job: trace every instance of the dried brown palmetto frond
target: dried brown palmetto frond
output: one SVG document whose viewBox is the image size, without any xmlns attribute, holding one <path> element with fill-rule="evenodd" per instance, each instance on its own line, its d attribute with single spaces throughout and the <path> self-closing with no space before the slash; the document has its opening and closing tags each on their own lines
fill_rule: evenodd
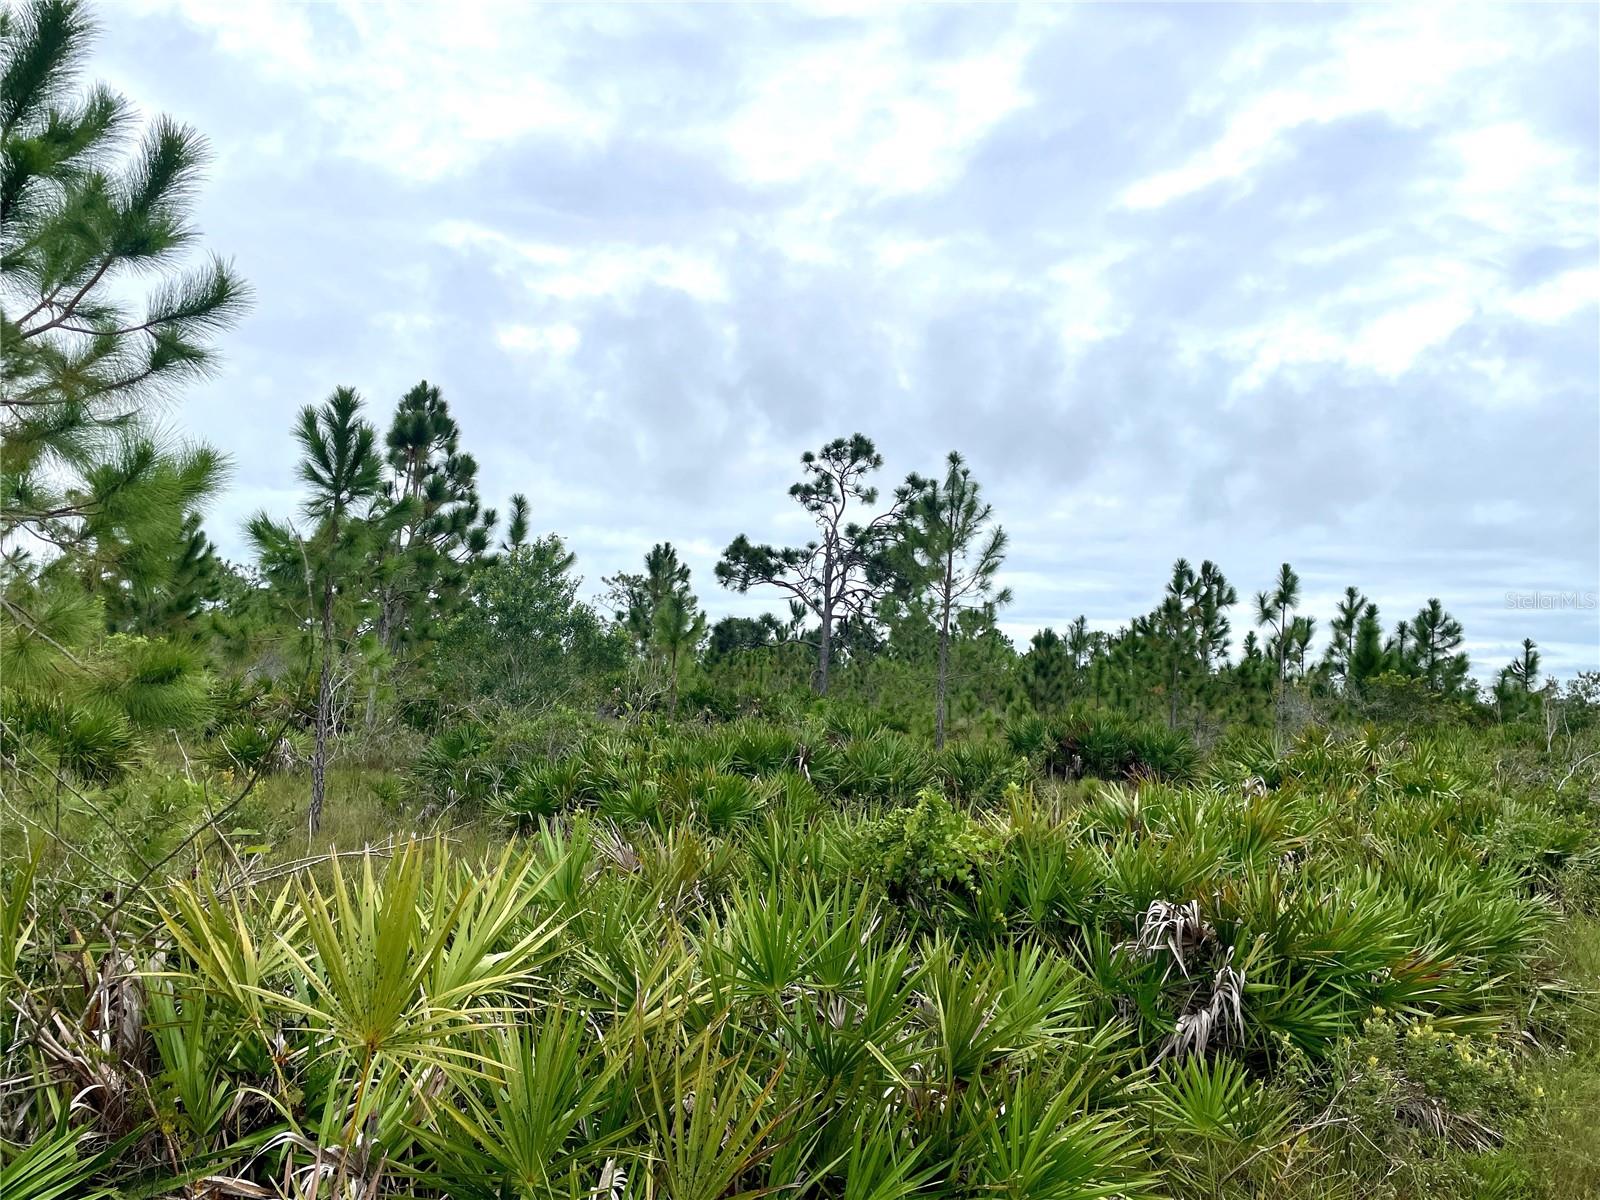
<svg viewBox="0 0 1600 1200">
<path fill-rule="evenodd" d="M 1181 1059 L 1193 1055 L 1204 1055 L 1214 1043 L 1226 1040 L 1231 1033 L 1236 1038 L 1243 1038 L 1243 996 L 1246 982 L 1243 973 L 1232 965 L 1233 951 L 1231 946 L 1211 982 L 1210 994 L 1205 1003 L 1191 1008 L 1179 1016 L 1174 1033 L 1169 1037 L 1157 1059 L 1173 1056 Z"/>
<path fill-rule="evenodd" d="M 1198 901 L 1172 902 L 1158 899 L 1152 901 L 1140 920 L 1138 935 L 1123 947 L 1142 959 L 1151 959 L 1164 950 L 1169 955 L 1168 973 L 1174 964 L 1186 979 L 1190 974 L 1190 961 L 1201 946 L 1215 939 L 1215 930 L 1202 916 Z"/>
</svg>

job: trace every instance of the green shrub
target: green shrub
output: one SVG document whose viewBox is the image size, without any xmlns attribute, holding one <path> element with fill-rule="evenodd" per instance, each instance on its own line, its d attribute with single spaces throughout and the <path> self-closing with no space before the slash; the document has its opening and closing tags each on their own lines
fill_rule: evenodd
<svg viewBox="0 0 1600 1200">
<path fill-rule="evenodd" d="M 957 798 L 971 805 L 994 805 L 1000 801 L 1008 788 L 1020 785 L 1027 778 L 1027 763 L 1008 744 L 996 741 L 950 743 L 935 759 L 935 773 L 942 785 Z"/>
<path fill-rule="evenodd" d="M 306 759 L 305 735 L 300 731 L 284 729 L 276 725 L 240 722 L 222 727 L 208 748 L 207 758 L 214 766 L 244 774 L 269 774 L 283 772 Z"/>
<path fill-rule="evenodd" d="M 801 746 L 796 733 L 785 727 L 751 721 L 743 721 L 727 728 L 723 744 L 727 749 L 728 770 L 754 778 L 773 775 L 798 763 Z"/>
<path fill-rule="evenodd" d="M 920 742 L 906 735 L 880 729 L 868 736 L 848 742 L 835 760 L 821 770 L 813 768 L 814 776 L 821 778 L 825 773 L 828 785 L 841 796 L 878 800 L 897 801 L 908 799 L 933 782 L 935 775 L 932 757 Z"/>
<path fill-rule="evenodd" d="M 462 801 L 480 803 L 493 794 L 497 780 L 492 752 L 493 738 L 487 724 L 467 720 L 447 728 L 431 739 L 411 768 L 420 790 L 432 803 L 443 805 Z"/>
<path fill-rule="evenodd" d="M 973 887 L 982 871 L 994 862 L 1002 843 L 999 835 L 953 807 L 938 790 L 927 787 L 918 793 L 915 805 L 899 809 L 869 823 L 859 832 L 855 858 L 859 869 L 880 881 L 894 900 L 926 904 L 947 891 L 963 892 Z"/>
<path fill-rule="evenodd" d="M 518 782 L 510 791 L 499 796 L 498 804 L 502 813 L 520 827 L 531 828 L 539 822 L 584 802 L 588 794 L 588 778 L 583 761 L 575 756 L 531 766 L 524 769 Z"/>
<path fill-rule="evenodd" d="M 1033 714 L 1027 714 L 1008 721 L 1004 729 L 1004 739 L 1013 754 L 1026 759 L 1042 761 L 1054 744 L 1056 736 L 1048 720 L 1041 716 Z"/>
<path fill-rule="evenodd" d="M 693 816 L 712 834 L 726 834 L 753 817 L 766 802 L 766 794 L 760 784 L 746 777 L 713 770 L 706 770 L 693 780 L 690 791 Z"/>
<path fill-rule="evenodd" d="M 1068 714 L 1045 764 L 1054 773 L 1076 776 L 1088 775 L 1111 780 L 1144 778 L 1186 783 L 1197 775 L 1200 759 L 1189 734 L 1150 723 L 1132 721 L 1107 710 L 1081 710 Z"/>
<path fill-rule="evenodd" d="M 1496 1161 L 1496 1151 L 1532 1110 L 1535 1086 L 1526 1080 L 1515 1044 L 1497 1035 L 1469 1037 L 1424 1021 L 1406 1021 L 1379 1011 L 1365 1022 L 1359 1034 L 1340 1045 L 1333 1058 L 1330 1085 L 1332 1114 L 1348 1123 L 1350 1133 L 1338 1142 L 1348 1168 L 1386 1194 L 1476 1196 L 1516 1167 Z"/>
</svg>

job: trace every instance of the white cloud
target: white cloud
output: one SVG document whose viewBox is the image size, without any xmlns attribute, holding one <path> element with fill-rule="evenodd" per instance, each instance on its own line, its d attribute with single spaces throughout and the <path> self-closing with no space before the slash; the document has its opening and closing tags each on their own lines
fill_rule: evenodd
<svg viewBox="0 0 1600 1200">
<path fill-rule="evenodd" d="M 631 294 L 647 284 L 678 290 L 706 303 L 726 299 L 727 284 L 716 256 L 669 245 L 641 246 L 618 242 L 583 248 L 519 238 L 505 232 L 470 222 L 452 219 L 438 223 L 431 232 L 432 239 L 457 251 L 480 253 L 496 273 L 514 278 L 530 292 L 563 301 Z"/>
<path fill-rule="evenodd" d="M 1323 28 L 1275 35 L 1247 43 L 1218 71 L 1216 88 L 1194 99 L 1192 113 L 1228 112 L 1222 135 L 1182 163 L 1133 182 L 1122 194 L 1122 203 L 1132 209 L 1155 209 L 1220 182 L 1245 179 L 1282 147 L 1284 135 L 1305 123 L 1321 124 L 1363 113 L 1377 113 L 1404 125 L 1417 126 L 1462 101 L 1458 80 L 1465 73 L 1518 58 L 1529 38 L 1517 22 L 1491 10 L 1475 10 L 1473 20 L 1463 20 L 1460 10 L 1418 5 L 1359 10 L 1357 18 L 1338 30 L 1320 61 L 1296 72 L 1292 81 L 1262 91 L 1249 85 L 1271 48 L 1305 46 L 1328 35 Z"/>
<path fill-rule="evenodd" d="M 495 339 L 500 347 L 507 350 L 552 356 L 558 358 L 570 356 L 582 342 L 581 331 L 570 323 L 556 323 L 550 325 L 508 324 L 496 326 Z"/>
<path fill-rule="evenodd" d="M 346 155 L 389 170 L 409 180 L 436 178 L 468 170 L 510 139 L 538 132 L 578 142 L 594 142 L 611 131 L 611 118 L 602 108 L 552 80 L 562 44 L 553 29 L 583 15 L 495 0 L 459 4 L 438 0 L 320 0 L 313 5 L 255 0 L 130 0 L 140 12 L 177 16 L 214 37 L 217 47 L 267 78 L 306 94 L 320 129 Z"/>
<path fill-rule="evenodd" d="M 931 65 L 919 62 L 898 26 L 885 23 L 849 43 L 830 42 L 798 53 L 779 51 L 752 65 L 753 90 L 717 134 L 741 177 L 762 184 L 806 182 L 818 186 L 886 193 L 917 192 L 950 181 L 973 143 L 998 120 L 1030 101 L 1020 79 L 1030 40 L 1014 35 L 995 47 L 951 62 Z"/>
<path fill-rule="evenodd" d="M 1506 310 L 1527 321 L 1549 323 L 1561 321 L 1600 303 L 1600 269 L 1592 265 L 1565 271 L 1537 285 L 1513 293 L 1504 300 L 1503 305 Z"/>
<path fill-rule="evenodd" d="M 208 246 L 240 257 L 261 298 L 257 313 L 223 344 L 226 374 L 186 399 L 183 418 L 240 460 L 241 494 L 288 509 L 293 408 L 348 380 L 381 407 L 422 374 L 445 387 L 492 497 L 527 490 L 542 523 L 568 534 L 592 582 L 666 536 L 688 549 L 712 615 L 763 607 L 713 589 L 704 574 L 731 534 L 803 539 L 804 515 L 785 498 L 800 450 L 855 427 L 879 438 L 893 479 L 957 446 L 969 455 L 1013 537 L 1011 634 L 1084 611 L 1103 629 L 1152 604 L 1173 556 L 1214 557 L 1247 593 L 1288 557 L 1329 596 L 1350 579 L 1378 598 L 1388 621 L 1438 593 L 1488 647 L 1535 633 L 1570 670 L 1586 629 L 1526 630 L 1484 596 L 1482 574 L 1522 579 L 1534 554 L 1553 588 L 1594 570 L 1595 517 L 1569 500 L 1596 488 L 1595 14 L 1575 8 L 1265 7 L 1196 16 L 1192 8 L 751 8 L 413 3 L 128 0 L 104 8 L 117 83 L 135 98 L 194 120 L 219 149 L 201 220 Z M 214 521 L 219 543 L 239 538 L 231 499 Z M 1529 470 L 1492 469 L 1512 445 Z"/>
</svg>

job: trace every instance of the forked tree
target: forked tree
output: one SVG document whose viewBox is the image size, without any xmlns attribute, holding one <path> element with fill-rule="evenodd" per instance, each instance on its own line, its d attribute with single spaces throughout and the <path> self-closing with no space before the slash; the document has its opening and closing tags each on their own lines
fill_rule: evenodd
<svg viewBox="0 0 1600 1200">
<path fill-rule="evenodd" d="M 908 495 L 904 488 L 897 491 L 893 505 L 883 512 L 871 513 L 879 494 L 868 478 L 882 467 L 883 458 L 870 439 L 858 433 L 802 455 L 804 477 L 788 491 L 814 521 L 820 536 L 800 547 L 781 547 L 753 543 L 742 533 L 729 544 L 714 570 L 722 586 L 743 594 L 753 587 L 773 587 L 786 594 L 818 623 L 813 689 L 820 695 L 827 692 L 836 628 L 844 618 L 870 621 L 876 603 L 887 587 L 886 556 Z"/>
</svg>

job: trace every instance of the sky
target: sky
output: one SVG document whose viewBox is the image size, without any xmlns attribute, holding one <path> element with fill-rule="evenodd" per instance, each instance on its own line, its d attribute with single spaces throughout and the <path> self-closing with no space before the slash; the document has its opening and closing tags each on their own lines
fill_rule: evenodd
<svg viewBox="0 0 1600 1200">
<path fill-rule="evenodd" d="M 358 388 L 381 426 L 406 388 L 424 377 L 444 391 L 491 505 L 525 491 L 536 528 L 568 539 L 590 595 L 661 539 L 681 548 L 711 617 L 782 608 L 781 596 L 722 592 L 710 571 L 729 540 L 804 542 L 804 516 L 786 495 L 804 450 L 858 430 L 879 443 L 885 488 L 960 449 L 1011 537 L 1003 628 L 1018 641 L 1081 614 L 1108 631 L 1156 604 L 1174 558 L 1215 559 L 1246 599 L 1292 561 L 1322 633 L 1346 584 L 1376 600 L 1387 627 L 1437 595 L 1464 624 L 1476 671 L 1486 678 L 1532 636 L 1555 674 L 1600 667 L 1600 44 L 1596 5 L 1433 6 L 644 6 L 119 0 L 104 4 L 92 70 L 150 113 L 169 112 L 207 135 L 215 157 L 196 212 L 206 247 L 231 258 L 256 291 L 253 312 L 222 340 L 223 368 L 167 414 L 170 427 L 230 453 L 234 476 L 207 524 L 224 554 L 243 558 L 245 517 L 295 509 L 293 415 L 341 384 Z"/>
</svg>

